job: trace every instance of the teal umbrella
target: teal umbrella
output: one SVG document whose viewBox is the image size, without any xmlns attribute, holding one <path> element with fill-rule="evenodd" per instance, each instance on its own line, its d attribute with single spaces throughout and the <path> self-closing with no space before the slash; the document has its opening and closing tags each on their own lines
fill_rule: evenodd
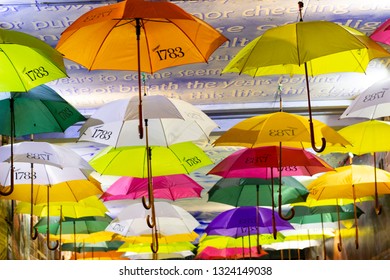
<svg viewBox="0 0 390 280">
<path fill-rule="evenodd" d="M 289 222 L 296 228 L 304 228 L 308 229 L 314 227 L 321 228 L 324 233 L 324 227 L 330 224 L 337 223 L 338 225 L 339 233 L 341 227 L 340 222 L 344 220 L 352 220 L 355 218 L 354 207 L 353 202 L 352 204 L 340 205 L 329 205 L 309 207 L 307 206 L 294 206 L 295 213 L 294 217 Z M 356 217 L 360 217 L 364 212 L 358 207 L 356 207 Z M 338 248 L 341 252 L 341 236 L 339 236 L 339 241 Z M 324 244 L 324 253 L 326 257 L 325 242 Z M 325 237 L 323 234 L 323 240 Z"/>
<path fill-rule="evenodd" d="M 274 189 L 271 180 L 256 178 L 222 178 L 208 191 L 209 201 L 217 202 L 234 206 L 236 207 L 241 206 L 270 206 L 274 207 L 278 206 L 279 187 Z M 304 202 L 309 192 L 300 182 L 293 177 L 283 177 L 281 186 L 282 198 L 282 205 L 298 202 Z M 279 184 L 279 179 L 273 179 L 273 184 Z"/>
<path fill-rule="evenodd" d="M 11 143 L 11 165 L 13 171 L 13 145 L 15 137 L 52 132 L 63 132 L 68 128 L 74 124 L 81 121 L 87 120 L 80 112 L 64 99 L 55 91 L 46 85 L 41 85 L 24 92 L 4 92 L 0 93 L 0 134 L 10 136 Z M 5 192 L 0 190 L 0 194 L 6 196 L 12 194 L 14 187 L 14 176 L 11 176 L 11 183 L 9 191 Z"/>
</svg>

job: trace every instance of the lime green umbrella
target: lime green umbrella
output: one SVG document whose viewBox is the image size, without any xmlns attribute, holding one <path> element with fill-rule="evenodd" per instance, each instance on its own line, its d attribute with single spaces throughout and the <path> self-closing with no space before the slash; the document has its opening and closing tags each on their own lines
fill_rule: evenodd
<svg viewBox="0 0 390 280">
<path fill-rule="evenodd" d="M 151 168 L 153 171 L 153 176 L 160 176 L 176 174 L 188 174 L 202 167 L 212 164 L 213 162 L 201 148 L 192 142 L 183 142 L 167 146 L 151 146 Z M 129 176 L 141 178 L 147 178 L 148 174 L 147 157 L 147 152 L 145 146 L 130 146 L 117 148 L 109 147 L 103 150 L 89 161 L 90 165 L 99 173 L 103 175 L 125 176 Z"/>
<path fill-rule="evenodd" d="M 49 82 L 58 79 L 67 77 L 63 55 L 48 44 L 38 38 L 22 32 L 11 30 L 0 29 L 0 92 L 25 92 L 35 87 Z"/>
</svg>

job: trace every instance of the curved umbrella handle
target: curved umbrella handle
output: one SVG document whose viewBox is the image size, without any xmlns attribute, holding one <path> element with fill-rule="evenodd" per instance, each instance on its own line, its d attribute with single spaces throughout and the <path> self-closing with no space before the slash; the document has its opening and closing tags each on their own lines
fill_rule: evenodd
<svg viewBox="0 0 390 280">
<path fill-rule="evenodd" d="M 149 210 L 152 206 L 150 199 L 148 199 L 148 203 L 147 204 L 145 196 L 142 197 L 142 201 L 143 207 L 147 210 Z"/>
<path fill-rule="evenodd" d="M 154 253 L 152 254 L 156 254 L 158 251 L 159 249 L 158 234 L 156 229 L 153 234 L 151 246 L 150 245 L 151 251 Z"/>
<path fill-rule="evenodd" d="M 57 239 L 55 242 L 56 242 L 56 245 L 53 247 L 50 246 L 50 243 L 49 236 L 47 236 L 47 248 L 52 251 L 54 251 L 59 247 L 59 243 Z"/>
<path fill-rule="evenodd" d="M 153 228 L 157 225 L 156 224 L 155 218 L 149 215 L 147 215 L 146 220 L 147 224 L 149 228 Z"/>
<path fill-rule="evenodd" d="M 317 148 L 315 144 L 314 129 L 312 120 L 310 118 L 310 131 L 311 141 L 311 145 L 314 151 L 316 151 L 318 153 L 323 152 L 326 147 L 326 140 L 323 136 L 322 139 L 321 137 L 322 143 L 320 148 Z"/>
<path fill-rule="evenodd" d="M 32 218 L 31 216 L 30 229 L 30 236 L 32 240 L 36 240 L 38 236 L 38 231 L 34 226 L 33 228 L 32 221 L 33 223 Z"/>
<path fill-rule="evenodd" d="M 378 204 L 375 208 L 375 212 L 378 216 L 379 215 L 382 213 L 382 205 Z"/>
<path fill-rule="evenodd" d="M 291 212 L 289 216 L 283 216 L 282 209 L 282 202 L 281 185 L 281 179 L 279 182 L 279 189 L 278 206 L 278 213 L 279 215 L 282 219 L 287 221 L 292 219 L 295 215 L 295 209 L 293 208 L 291 208 Z"/>
<path fill-rule="evenodd" d="M 341 239 L 339 243 L 337 243 L 337 245 L 338 251 L 341 252 L 342 250 L 342 246 Z"/>
<path fill-rule="evenodd" d="M 12 184 L 11 183 L 9 190 L 4 192 L 0 190 L 0 195 L 3 196 L 8 196 L 12 194 L 14 189 L 14 185 Z"/>
</svg>

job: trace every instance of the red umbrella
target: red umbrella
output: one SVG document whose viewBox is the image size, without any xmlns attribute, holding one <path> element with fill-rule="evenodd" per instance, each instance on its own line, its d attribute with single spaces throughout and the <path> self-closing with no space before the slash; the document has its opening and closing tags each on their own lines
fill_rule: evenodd
<svg viewBox="0 0 390 280">
<path fill-rule="evenodd" d="M 158 176 L 152 177 L 154 197 L 156 198 L 172 200 L 174 201 L 179 199 L 200 197 L 203 187 L 186 174 L 176 174 L 174 175 Z M 134 200 L 143 197 L 148 196 L 148 178 L 142 178 L 123 176 L 116 181 L 105 191 L 101 197 L 104 201 L 128 199 Z"/>
</svg>

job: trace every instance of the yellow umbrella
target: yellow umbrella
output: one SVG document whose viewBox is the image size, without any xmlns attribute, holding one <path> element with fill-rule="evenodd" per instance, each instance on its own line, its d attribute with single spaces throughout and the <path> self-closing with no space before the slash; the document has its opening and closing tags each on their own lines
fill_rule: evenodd
<svg viewBox="0 0 390 280">
<path fill-rule="evenodd" d="M 99 251 L 97 252 L 87 252 L 75 253 L 73 252 L 70 258 L 72 260 L 128 260 L 128 258 L 124 257 L 123 258 L 123 253 L 114 251 L 110 251 L 104 252 Z"/>
<path fill-rule="evenodd" d="M 354 203 L 354 216 L 356 227 L 356 236 L 355 243 L 357 248 L 359 247 L 358 240 L 358 231 L 356 199 L 372 196 L 377 192 L 380 194 L 390 194 L 390 172 L 367 165 L 350 165 L 348 166 L 339 167 L 332 171 L 327 172 L 320 176 L 308 185 L 307 187 L 310 192 L 308 198 L 316 199 L 317 200 L 342 198 L 353 199 Z M 373 172 L 375 168 L 377 172 Z"/>
<path fill-rule="evenodd" d="M 47 203 L 33 204 L 33 215 L 40 217 L 44 217 L 47 216 L 47 207 L 50 207 L 49 211 L 50 215 L 55 216 L 60 216 L 74 218 L 78 218 L 90 216 L 104 216 L 108 210 L 102 201 L 96 196 L 91 196 L 84 199 L 77 201 L 73 201 L 53 202 L 47 205 Z M 16 213 L 23 214 L 31 214 L 31 203 L 22 201 L 17 204 L 15 209 Z"/>
<path fill-rule="evenodd" d="M 284 112 L 276 112 L 267 114 L 251 117 L 240 122 L 233 126 L 221 135 L 213 144 L 217 146 L 241 146 L 251 148 L 283 144 L 283 146 L 302 148 L 307 148 L 311 146 L 311 138 L 309 120 L 308 118 L 300 115 Z M 326 138 L 327 142 L 333 145 L 338 144 L 344 146 L 351 145 L 349 141 L 342 136 L 329 126 L 317 120 L 313 120 L 314 129 L 316 137 L 315 142 L 321 141 L 321 138 Z"/>
<path fill-rule="evenodd" d="M 376 152 L 385 152 L 390 151 L 390 141 L 388 141 L 390 134 L 390 122 L 378 120 L 368 120 L 344 127 L 338 131 L 339 134 L 349 141 L 352 145 L 347 147 L 339 145 L 334 145 L 330 147 L 326 147 L 323 153 L 337 152 L 344 153 L 351 153 L 357 155 L 361 155 L 369 153 L 373 153 L 374 162 L 374 166 L 377 167 L 376 158 Z M 382 207 L 379 205 L 377 188 L 376 184 L 376 180 L 374 180 L 375 186 L 375 209 L 377 214 L 380 214 Z M 373 169 L 375 177 L 375 173 L 377 169 Z"/>
<path fill-rule="evenodd" d="M 321 138 L 322 145 L 319 149 L 314 145 L 318 142 L 313 127 L 309 83 L 309 75 L 313 76 L 321 74 L 340 72 L 359 72 L 363 73 L 371 60 L 377 58 L 390 56 L 389 52 L 363 33 L 355 29 L 327 21 L 315 21 L 303 22 L 302 17 L 299 22 L 286 24 L 269 29 L 249 43 L 241 50 L 236 55 L 223 70 L 222 73 L 232 72 L 243 73 L 253 76 L 305 74 L 308 104 L 309 124 L 312 137 L 311 146 L 316 152 L 320 152 L 326 147 L 327 138 Z M 304 5 L 299 5 L 300 11 Z"/>
</svg>

